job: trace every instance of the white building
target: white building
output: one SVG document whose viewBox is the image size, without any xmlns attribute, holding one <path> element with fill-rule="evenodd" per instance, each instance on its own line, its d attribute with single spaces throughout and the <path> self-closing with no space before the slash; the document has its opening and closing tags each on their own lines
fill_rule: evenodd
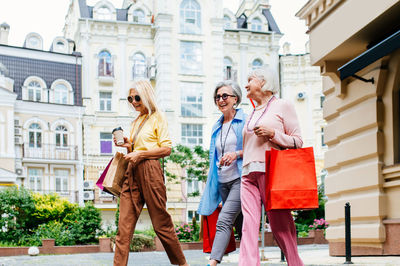
<svg viewBox="0 0 400 266">
<path fill-rule="evenodd" d="M 23 47 L 8 46 L 8 35 L 10 27 L 6 24 L 2 24 L 0 35 L 0 178 L 0 186 L 19 185 L 40 193 L 57 193 L 73 202 L 83 203 L 82 190 L 83 183 L 82 144 L 82 117 L 83 113 L 81 93 L 81 56 L 77 53 L 73 53 L 73 42 L 62 37 L 55 38 L 49 51 L 44 51 L 41 36 L 35 32 L 27 35 Z"/>
<path fill-rule="evenodd" d="M 113 127 L 122 126 L 125 130 L 125 134 L 129 133 L 131 123 L 135 116 L 125 100 L 131 82 L 137 79 L 150 79 L 155 88 L 160 106 L 167 116 L 171 135 L 174 144 L 180 143 L 191 146 L 198 145 L 209 146 L 211 128 L 220 114 L 214 106 L 212 95 L 215 84 L 224 79 L 235 79 L 243 87 L 247 82 L 247 75 L 252 68 L 269 65 L 278 70 L 279 62 L 279 40 L 282 35 L 271 14 L 268 0 L 244 0 L 237 10 L 230 10 L 223 7 L 223 0 L 186 0 L 124 1 L 120 9 L 107 0 L 91 1 L 89 6 L 85 0 L 71 0 L 65 23 L 64 36 L 75 41 L 77 49 L 83 55 L 83 104 L 86 108 L 83 120 L 83 155 L 88 188 L 92 187 L 114 152 L 111 133 Z M 169 184 L 168 207 L 175 221 L 186 221 L 193 215 L 198 205 L 199 198 L 186 200 L 186 191 L 201 189 L 201 184 L 191 184 L 173 185 Z M 115 200 L 95 190 L 96 206 L 103 210 L 103 219 L 114 220 Z M 148 227 L 148 216 L 142 215 L 137 228 Z M 246 98 L 242 106 L 250 111 L 250 106 Z"/>
</svg>

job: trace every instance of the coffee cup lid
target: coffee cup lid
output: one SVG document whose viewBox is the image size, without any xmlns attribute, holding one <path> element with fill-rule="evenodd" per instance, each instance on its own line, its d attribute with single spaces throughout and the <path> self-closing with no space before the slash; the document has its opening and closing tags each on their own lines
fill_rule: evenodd
<svg viewBox="0 0 400 266">
<path fill-rule="evenodd" d="M 112 131 L 113 134 L 114 132 L 119 130 L 123 130 L 122 127 L 116 127 L 118 128 L 114 128 Z"/>
</svg>

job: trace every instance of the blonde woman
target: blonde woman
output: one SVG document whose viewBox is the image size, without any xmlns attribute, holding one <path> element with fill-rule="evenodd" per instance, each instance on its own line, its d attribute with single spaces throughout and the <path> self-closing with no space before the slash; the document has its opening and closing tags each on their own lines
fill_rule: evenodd
<svg viewBox="0 0 400 266">
<path fill-rule="evenodd" d="M 128 153 L 124 158 L 130 161 L 126 173 L 126 179 L 123 184 L 120 197 L 120 211 L 114 259 L 114 265 L 127 265 L 129 254 L 129 247 L 136 224 L 145 202 L 155 231 L 166 251 L 172 265 L 188 265 L 175 232 L 174 226 L 171 218 L 166 209 L 166 205 L 167 199 L 163 173 L 158 159 L 167 156 L 171 153 L 171 142 L 168 132 L 167 122 L 164 116 L 159 110 L 157 106 L 154 91 L 151 85 L 148 81 L 139 81 L 134 83 L 129 90 L 128 101 L 140 115 L 133 121 L 129 139 L 124 137 L 125 143 L 121 145 L 117 145 L 114 139 L 115 145 L 127 148 Z"/>
</svg>

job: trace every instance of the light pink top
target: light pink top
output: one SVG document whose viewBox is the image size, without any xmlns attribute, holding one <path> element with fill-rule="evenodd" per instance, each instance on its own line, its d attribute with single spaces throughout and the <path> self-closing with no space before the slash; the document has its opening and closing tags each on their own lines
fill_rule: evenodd
<svg viewBox="0 0 400 266">
<path fill-rule="evenodd" d="M 260 169 L 260 166 L 265 166 L 265 151 L 272 148 L 280 150 L 287 148 L 294 148 L 294 140 L 297 148 L 301 148 L 303 144 L 298 119 L 295 110 L 294 105 L 286 100 L 280 99 L 274 97 L 270 103 L 267 110 L 261 118 L 260 118 L 267 104 L 256 108 L 253 116 L 249 115 L 243 130 L 243 169 L 247 175 L 253 169 Z M 257 125 L 271 128 L 275 130 L 275 136 L 271 139 L 263 137 L 257 137 L 254 133 L 253 129 L 257 120 L 258 120 Z M 252 164 L 258 165 L 258 167 L 251 167 Z"/>
</svg>

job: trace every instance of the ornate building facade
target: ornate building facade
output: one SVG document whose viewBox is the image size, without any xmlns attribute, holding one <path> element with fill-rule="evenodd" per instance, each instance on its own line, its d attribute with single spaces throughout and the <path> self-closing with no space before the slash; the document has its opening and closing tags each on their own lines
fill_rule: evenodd
<svg viewBox="0 0 400 266">
<path fill-rule="evenodd" d="M 35 33 L 28 34 L 22 47 L 16 47 L 8 45 L 8 35 L 10 28 L 7 24 L 2 24 L 0 35 L 0 140 L 0 186 L 19 185 L 40 193 L 57 193 L 73 202 L 83 204 L 83 170 L 81 146 L 82 138 L 81 132 L 83 111 L 81 93 L 81 55 L 73 53 L 74 43 L 62 37 L 55 38 L 49 51 L 43 51 L 43 41 L 40 35 Z"/>
</svg>

